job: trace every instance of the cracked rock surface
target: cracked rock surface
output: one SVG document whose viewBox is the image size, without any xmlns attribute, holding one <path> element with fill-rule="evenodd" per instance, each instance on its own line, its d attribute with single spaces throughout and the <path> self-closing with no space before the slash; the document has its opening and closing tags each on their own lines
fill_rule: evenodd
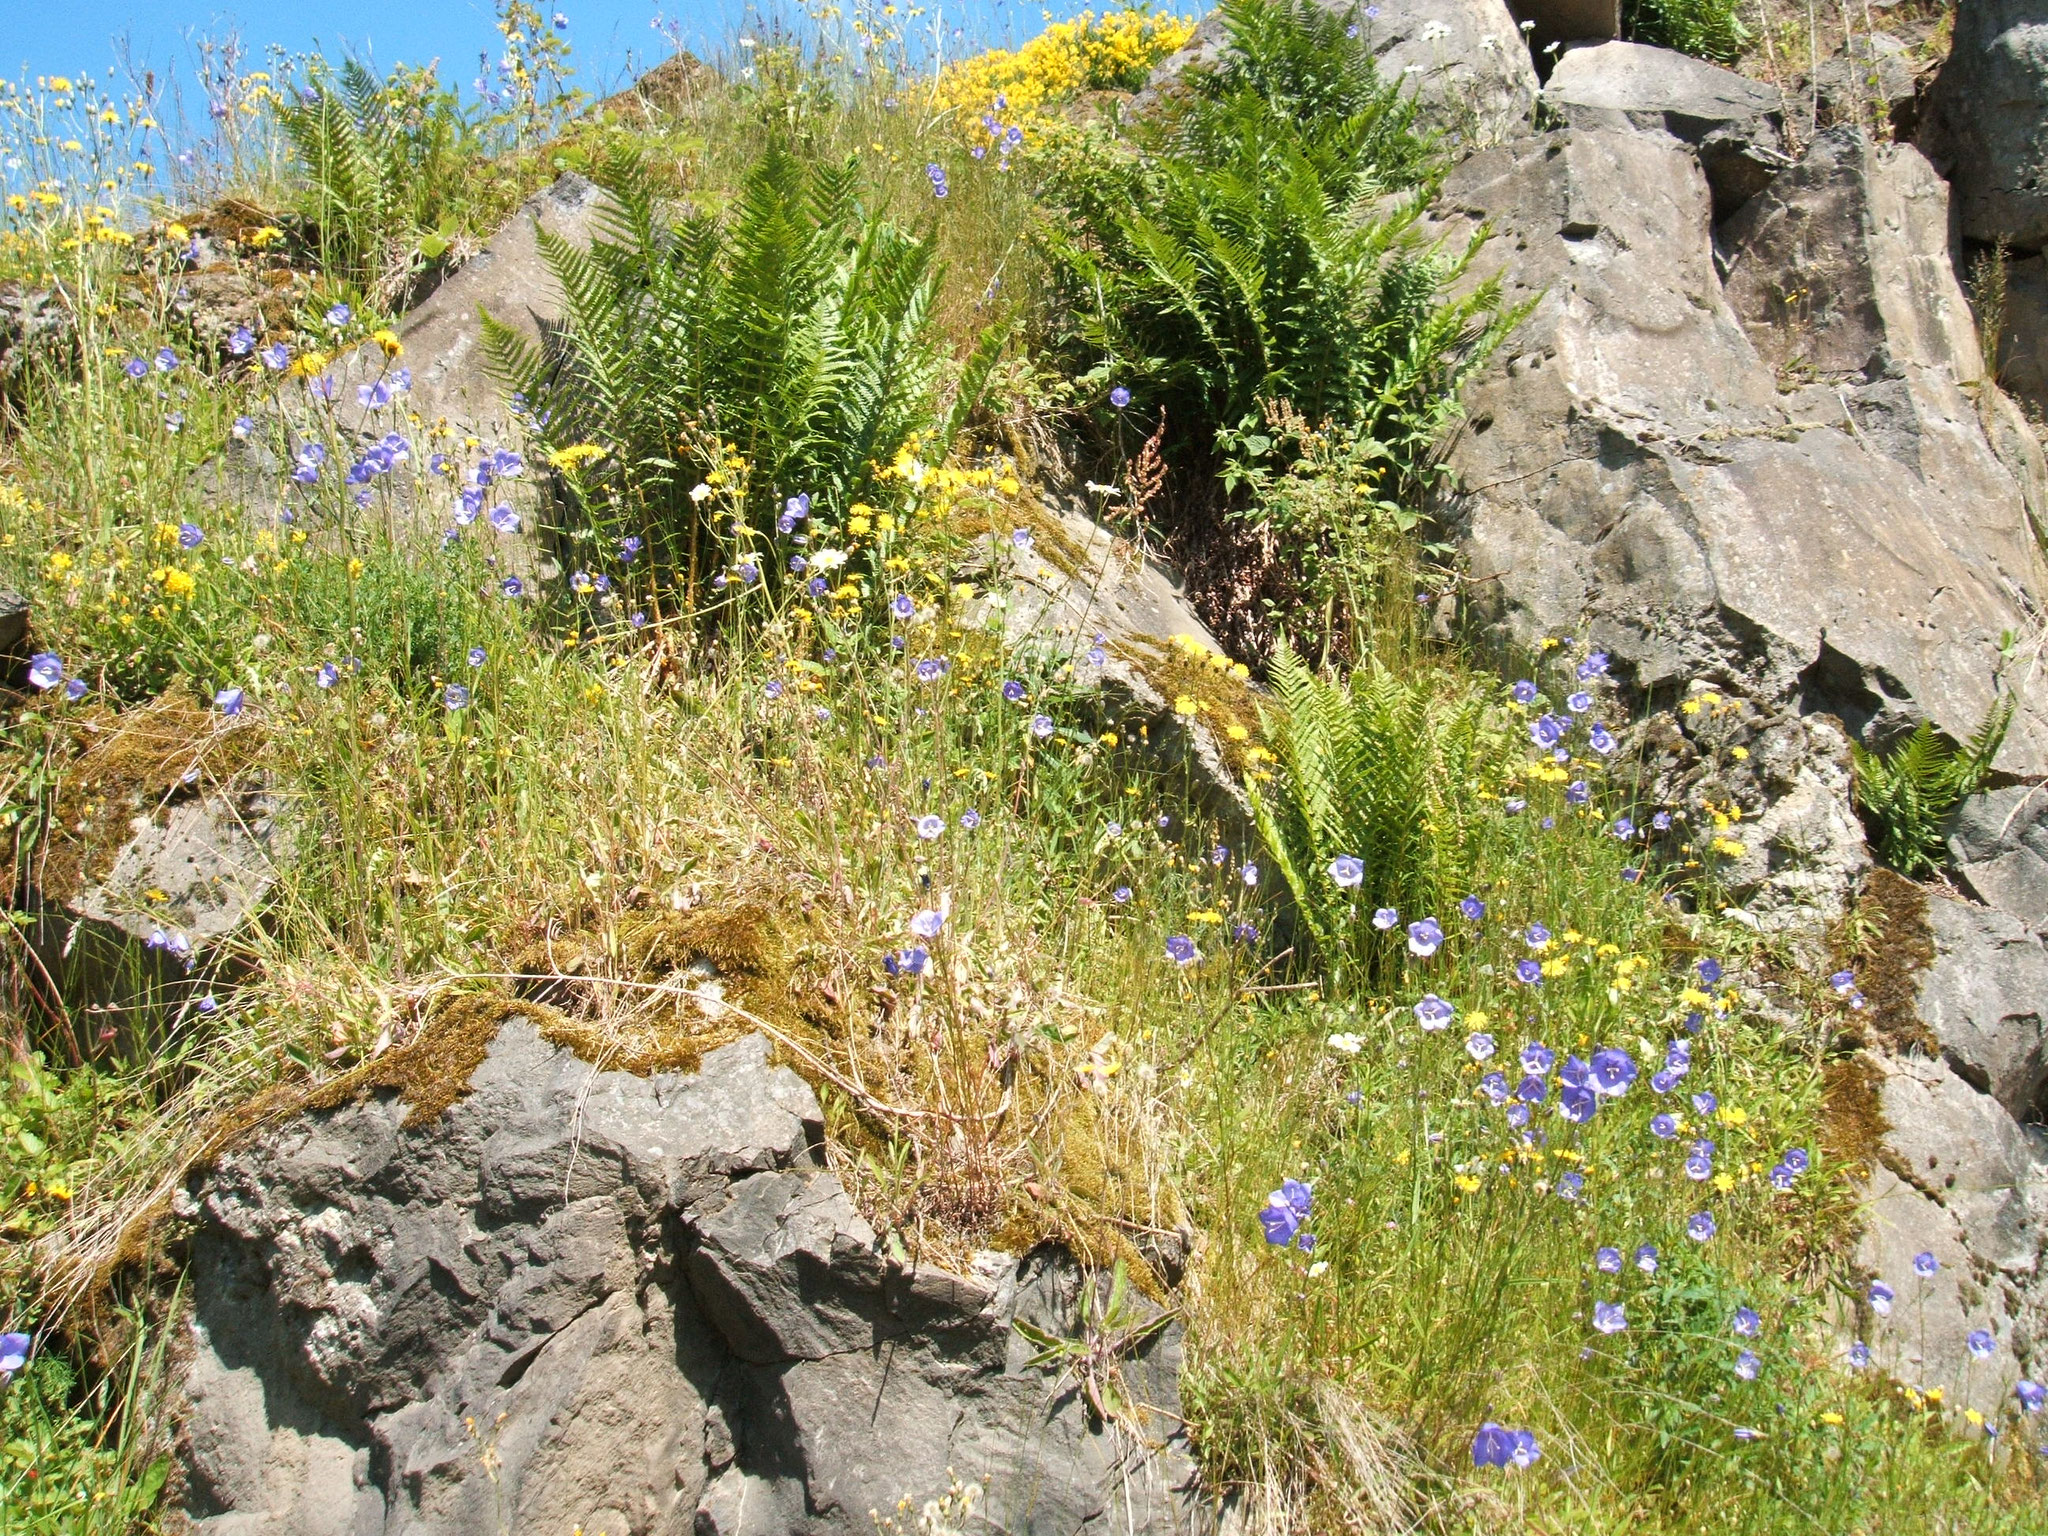
<svg viewBox="0 0 2048 1536">
<path fill-rule="evenodd" d="M 1866 1194 L 1866 1220 L 1856 1262 L 1897 1293 L 1889 1318 L 1864 1317 L 1862 1325 L 1877 1363 L 1905 1382 L 1942 1386 L 1962 1404 L 1988 1412 L 2010 1398 L 2016 1380 L 2048 1366 L 2048 1088 L 2048 950 L 2031 924 L 2006 910 L 1930 893 L 1923 922 L 1933 957 L 1916 979 L 1915 1012 L 1926 1037 L 1908 1052 L 1877 1055 L 1879 1104 L 1885 1127 Z M 1956 842 L 1981 851 L 2005 823 L 2013 792 L 1995 792 L 1964 807 Z M 1966 1337 L 1981 1328 L 1996 1346 L 1985 1360 L 1969 1356 Z M 1940 1267 L 1929 1277 L 1916 1272 L 1913 1259 L 1931 1252 Z"/>
<path fill-rule="evenodd" d="M 707 1054 L 701 1072 L 641 1078 L 592 1068 L 515 1016 L 506 1020 L 465 1097 L 424 1125 L 389 1095 L 298 1117 L 258 1137 L 194 1179 L 181 1204 L 193 1217 L 193 1304 L 181 1410 L 182 1507 L 188 1530 L 214 1536 L 396 1536 L 405 1533 L 769 1536 L 872 1531 L 870 1512 L 939 1495 L 953 1477 L 982 1483 L 989 1528 L 1019 1533 L 1177 1532 L 1198 1516 L 1177 1423 L 1180 1329 L 1162 1328 L 1123 1367 L 1132 1395 L 1155 1410 L 1144 1439 L 1091 1421 L 1069 1382 L 1030 1367 L 1014 1318 L 1072 1333 L 1083 1281 L 1061 1254 L 990 1257 L 971 1278 L 891 1261 L 817 1154 L 823 1118 L 812 1092 L 754 1036 Z"/>
<path fill-rule="evenodd" d="M 1998 687 L 2001 637 L 2031 631 L 2048 578 L 2026 514 L 2031 469 L 2019 425 L 2009 444 L 1995 391 L 1985 393 L 1974 325 L 1948 257 L 1946 190 L 1916 150 L 1833 129 L 1722 228 L 1717 253 L 1708 185 L 1690 149 L 1663 135 L 1583 128 L 1518 140 L 1471 157 L 1449 175 L 1439 200 L 1444 229 L 1457 235 L 1488 221 L 1495 232 L 1470 277 L 1502 272 L 1509 300 L 1535 299 L 1535 309 L 1464 391 L 1469 421 L 1450 458 L 1465 492 L 1459 521 L 1477 615 L 1497 639 L 1528 647 L 1545 634 L 1584 632 L 1653 705 L 1701 678 L 1767 708 L 1831 714 L 1869 744 L 1927 717 L 1960 741 L 1982 722 Z M 2014 774 L 2048 769 L 2048 710 L 2023 699 L 1999 761 Z"/>
</svg>

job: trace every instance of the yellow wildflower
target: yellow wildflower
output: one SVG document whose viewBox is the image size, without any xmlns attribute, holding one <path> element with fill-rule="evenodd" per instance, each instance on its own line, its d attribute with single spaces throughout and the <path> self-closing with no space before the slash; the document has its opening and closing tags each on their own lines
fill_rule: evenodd
<svg viewBox="0 0 2048 1536">
<path fill-rule="evenodd" d="M 547 456 L 551 465 L 564 471 L 574 471 L 605 456 L 606 450 L 598 445 L 586 442 L 552 451 Z"/>
<path fill-rule="evenodd" d="M 372 338 L 388 358 L 396 358 L 402 354 L 403 346 L 396 333 L 388 328 L 381 328 L 372 333 Z"/>
</svg>

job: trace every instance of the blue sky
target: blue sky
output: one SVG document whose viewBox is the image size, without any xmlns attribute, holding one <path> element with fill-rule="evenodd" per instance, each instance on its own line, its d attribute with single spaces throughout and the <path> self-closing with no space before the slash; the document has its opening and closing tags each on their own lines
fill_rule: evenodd
<svg viewBox="0 0 2048 1536">
<path fill-rule="evenodd" d="M 441 59 L 444 78 L 466 84 L 476 75 L 477 53 L 497 43 L 490 0 L 247 0 L 239 6 L 202 0 L 0 0 L 0 75 L 103 72 L 116 61 L 116 40 L 126 38 L 132 61 L 183 83 L 190 81 L 193 39 L 237 33 L 256 59 L 271 42 L 297 51 L 319 45 L 334 56 L 347 49 L 369 54 L 381 66 Z M 667 55 L 671 47 L 651 26 L 658 13 L 680 27 L 684 45 L 701 54 L 716 54 L 754 13 L 744 0 L 539 0 L 544 14 L 558 8 L 568 15 L 580 86 L 599 91 L 615 89 L 635 66 L 646 68 Z M 1042 28 L 1045 0 L 957 0 L 942 10 L 948 53 L 972 40 L 1014 42 Z M 1074 0 L 1053 0 L 1053 14 L 1066 17 L 1085 7 Z M 198 105 L 186 84 L 186 112 L 197 116 Z M 795 14 L 795 6 L 774 6 L 769 13 Z"/>
</svg>

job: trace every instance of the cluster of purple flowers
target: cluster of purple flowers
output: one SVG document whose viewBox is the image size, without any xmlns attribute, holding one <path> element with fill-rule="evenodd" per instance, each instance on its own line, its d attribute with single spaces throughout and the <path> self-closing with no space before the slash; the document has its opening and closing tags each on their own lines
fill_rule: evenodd
<svg viewBox="0 0 2048 1536">
<path fill-rule="evenodd" d="M 175 930 L 168 931 L 153 927 L 146 941 L 146 948 L 161 950 L 180 962 L 184 970 L 189 972 L 193 967 L 195 958 L 191 941 L 186 935 Z"/>
<path fill-rule="evenodd" d="M 1573 754 L 1565 741 L 1580 725 L 1595 701 L 1592 694 L 1582 687 L 1567 695 L 1563 716 L 1547 710 L 1529 723 L 1529 738 L 1538 749 L 1551 754 L 1556 762 L 1568 762 Z M 1613 754 L 1619 743 L 1605 724 L 1596 720 L 1586 726 L 1586 741 L 1591 750 L 1603 757 Z M 1581 684 L 1606 676 L 1608 665 L 1607 653 L 1594 651 L 1578 664 L 1575 675 Z M 1515 703 L 1527 707 L 1540 699 L 1540 689 L 1532 679 L 1520 679 L 1511 685 L 1510 694 Z M 1589 796 L 1583 783 L 1574 784 L 1567 796 L 1574 804 L 1585 804 Z"/>
<path fill-rule="evenodd" d="M 30 659 L 27 674 L 28 682 L 40 691 L 47 692 L 63 684 L 65 698 L 74 703 L 85 696 L 89 687 L 81 678 L 71 678 L 67 681 L 64 663 L 58 654 L 46 651 L 34 654 Z"/>
<path fill-rule="evenodd" d="M 370 383 L 358 386 L 357 391 L 358 403 L 367 410 L 374 411 L 385 409 L 410 392 L 412 385 L 411 370 L 402 367 Z"/>
<path fill-rule="evenodd" d="M 922 974 L 929 962 L 929 951 L 922 945 L 915 945 L 903 950 L 890 952 L 884 956 L 883 965 L 888 974 L 892 976 L 902 975 L 914 977 Z"/>
<path fill-rule="evenodd" d="M 1845 999 L 1851 1008 L 1860 1010 L 1866 1006 L 1866 998 L 1856 986 L 1853 971 L 1845 969 L 1834 973 L 1829 979 L 1831 989 L 1839 996 Z"/>
<path fill-rule="evenodd" d="M 1781 1192 L 1789 1192 L 1794 1186 L 1796 1179 L 1810 1168 L 1809 1154 L 1804 1147 L 1794 1147 L 1785 1152 L 1769 1172 L 1768 1178 L 1773 1188 Z"/>
<path fill-rule="evenodd" d="M 389 473 L 410 457 L 410 444 L 404 436 L 394 430 L 366 449 L 343 477 L 348 485 L 366 488 L 379 477 Z"/>
<path fill-rule="evenodd" d="M 1691 1065 L 1691 1046 L 1688 1040 L 1674 1039 L 1668 1043 L 1664 1066 L 1650 1078 L 1650 1087 L 1659 1095 L 1667 1095 L 1675 1089 L 1689 1072 Z"/>
<path fill-rule="evenodd" d="M 1527 1429 L 1509 1429 L 1488 1420 L 1475 1434 L 1471 1452 L 1473 1463 L 1476 1468 L 1488 1467 L 1526 1469 L 1540 1459 L 1541 1453 L 1535 1437 Z"/>
<path fill-rule="evenodd" d="M 979 122 L 987 135 L 987 142 L 971 145 L 969 152 L 974 159 L 983 159 L 991 147 L 997 151 L 999 159 L 998 169 L 1006 172 L 1009 168 L 1009 158 L 1023 144 L 1024 132 L 1020 125 L 1003 123 L 997 115 L 1006 109 L 1007 95 L 998 95 L 990 111 L 983 114 Z"/>
<path fill-rule="evenodd" d="M 1274 1246 L 1291 1246 L 1305 1252 L 1314 1249 L 1315 1236 L 1305 1228 L 1312 1210 L 1313 1196 L 1310 1186 L 1293 1178 L 1285 1178 L 1279 1188 L 1270 1193 L 1258 1216 L 1267 1243 Z"/>
</svg>

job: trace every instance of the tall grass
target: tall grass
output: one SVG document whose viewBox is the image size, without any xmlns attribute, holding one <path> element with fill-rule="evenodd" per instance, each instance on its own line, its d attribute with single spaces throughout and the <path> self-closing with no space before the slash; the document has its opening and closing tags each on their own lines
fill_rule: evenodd
<svg viewBox="0 0 2048 1536">
<path fill-rule="evenodd" d="M 887 1244 L 938 1263 L 1055 1238 L 1176 1303 L 1191 1334 L 1184 1398 L 1207 1486 L 1263 1531 L 1571 1529 L 1752 1533 L 2043 1529 L 2031 1420 L 2003 1410 L 1973 1424 L 1928 1396 L 1845 1369 L 1858 1147 L 1832 1130 L 1841 1000 L 1799 957 L 1715 916 L 1714 868 L 1659 867 L 1604 764 L 1621 709 L 1591 654 L 1548 646 L 1519 690 L 1419 630 L 1412 528 L 1382 518 L 1345 568 L 1355 672 L 1281 661 L 1254 769 L 1263 847 L 1234 846 L 1100 709 L 1086 652 L 1066 643 L 1005 648 L 973 541 L 1032 523 L 1034 487 L 967 437 L 919 444 L 900 524 L 867 530 L 869 598 L 909 598 L 908 618 L 792 588 L 749 612 L 744 644 L 707 645 L 672 585 L 592 538 L 589 561 L 546 576 L 483 519 L 423 544 L 416 509 L 454 513 L 478 452 L 392 412 L 407 460 L 349 484 L 362 448 L 304 386 L 246 365 L 155 367 L 163 309 L 126 301 L 100 253 L 80 358 L 37 378 L 0 452 L 0 578 L 35 601 L 38 638 L 87 689 L 14 701 L 3 787 L 18 850 L 61 838 L 84 744 L 172 687 L 284 804 L 265 920 L 238 935 L 211 1012 L 179 1011 L 148 1058 L 109 1046 L 70 1064 L 62 1039 L 98 1040 L 100 1019 L 23 1017 L 0 1115 L 0 1218 L 12 1242 L 0 1275 L 0 1324 L 47 1333 L 42 1359 L 0 1395 L 5 1477 L 34 1466 L 40 1531 L 146 1516 L 162 1331 L 138 1330 L 120 1369 L 62 1370 L 75 1276 L 112 1253 L 124 1220 L 170 1190 L 211 1114 L 275 1085 L 318 1082 L 410 1036 L 448 999 L 487 991 L 550 1004 L 596 1061 L 671 1060 L 756 1026 L 820 1089 L 832 1163 Z M 1032 215 L 1029 174 L 974 160 L 905 78 L 777 52 L 650 126 L 604 128 L 660 167 L 634 260 L 660 248 L 649 210 L 669 193 L 733 219 L 770 141 L 858 185 L 863 214 L 917 234 L 934 368 L 986 328 L 984 294 Z M 572 434 L 614 453 L 680 423 L 592 394 Z M 1534 1436 L 1533 1466 L 1474 1468 L 1474 1434 L 1490 1420 Z M 707 924 L 742 958 L 717 996 L 685 959 Z M 804 311 L 760 305 L 706 323 L 802 327 Z M 1262 1214 L 1288 1178 L 1309 1186 L 1307 1219 Z M 1624 1090 L 1566 1099 L 1577 1059 Z M 328 455 L 313 483 L 281 482 L 313 441 Z M 1542 1043 L 1532 1098 L 1518 1101 L 1523 1048 Z M 194 479 L 230 445 L 245 476 Z M 902 391 L 888 407 L 930 413 L 932 396 Z M 1039 398 L 1056 411 L 1079 397 L 1070 379 Z"/>
</svg>

